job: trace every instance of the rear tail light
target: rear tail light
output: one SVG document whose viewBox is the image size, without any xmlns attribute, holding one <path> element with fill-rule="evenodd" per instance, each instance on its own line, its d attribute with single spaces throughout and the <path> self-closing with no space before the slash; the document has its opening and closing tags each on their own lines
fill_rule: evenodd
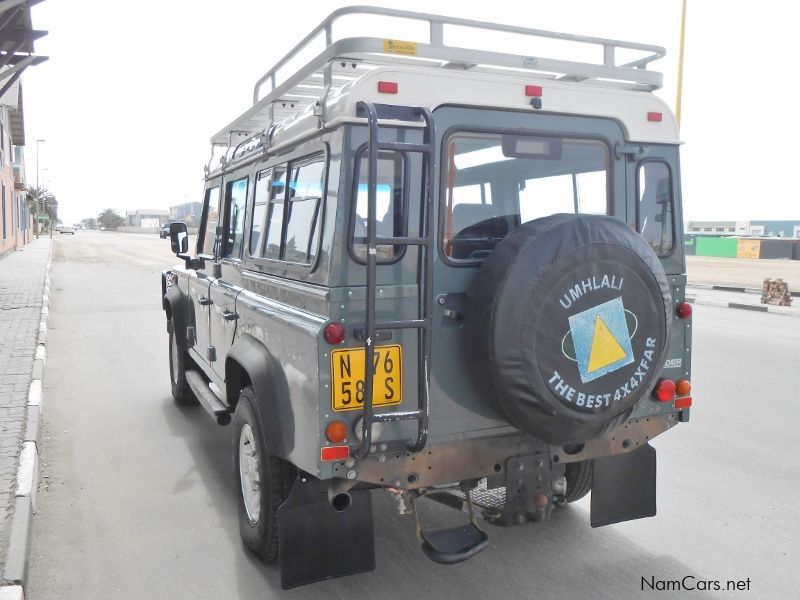
<svg viewBox="0 0 800 600">
<path fill-rule="evenodd" d="M 651 122 L 661 122 L 662 120 L 663 114 L 660 112 L 648 112 L 647 115 L 647 120 Z"/>
<path fill-rule="evenodd" d="M 397 94 L 398 92 L 398 83 L 394 82 L 384 81 L 378 81 L 378 93 Z"/>
<path fill-rule="evenodd" d="M 676 314 L 678 318 L 683 319 L 688 319 L 692 314 L 692 305 L 686 301 L 682 301 L 677 304 L 676 309 Z"/>
<path fill-rule="evenodd" d="M 654 389 L 654 394 L 657 400 L 661 402 L 671 402 L 675 397 L 676 386 L 672 380 L 666 379 L 661 379 Z"/>
<path fill-rule="evenodd" d="M 340 344 L 345 340 L 346 334 L 345 327 L 340 323 L 332 322 L 327 324 L 324 330 L 324 335 L 325 339 L 329 344 L 334 345 Z"/>
<path fill-rule="evenodd" d="M 347 425 L 341 421 L 331 421 L 326 427 L 325 433 L 328 440 L 333 443 L 342 443 L 347 437 L 347 431 L 348 433 Z"/>
<path fill-rule="evenodd" d="M 690 393 L 692 388 L 691 383 L 688 379 L 679 379 L 676 383 L 675 389 L 677 396 L 688 396 Z"/>
<path fill-rule="evenodd" d="M 347 459 L 349 456 L 349 446 L 343 445 L 345 446 L 326 446 L 321 448 L 321 461 L 338 461 Z"/>
</svg>

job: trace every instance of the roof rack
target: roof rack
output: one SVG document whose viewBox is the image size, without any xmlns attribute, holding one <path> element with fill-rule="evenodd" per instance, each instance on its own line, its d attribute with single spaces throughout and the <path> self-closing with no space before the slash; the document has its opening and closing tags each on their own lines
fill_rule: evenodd
<svg viewBox="0 0 800 600">
<path fill-rule="evenodd" d="M 646 70 L 648 64 L 664 56 L 667 51 L 662 47 L 588 36 L 584 36 L 378 7 L 352 6 L 334 11 L 257 81 L 254 88 L 252 107 L 212 137 L 212 145 L 233 146 L 245 139 L 267 129 L 270 125 L 315 105 L 322 122 L 326 122 L 327 100 L 334 91 L 354 80 L 367 69 L 383 65 L 412 65 L 495 73 L 532 72 L 557 79 L 578 82 L 606 82 L 632 89 L 649 91 L 662 87 L 662 74 Z M 581 62 L 457 47 L 445 43 L 445 27 L 465 27 L 485 32 L 502 32 L 527 36 L 532 40 L 540 39 L 558 40 L 602 49 L 602 62 Z M 402 41 L 375 37 L 350 37 L 334 41 L 333 25 L 340 18 L 353 15 L 375 15 L 427 23 L 429 30 L 428 43 Z M 324 34 L 325 49 L 283 81 L 278 82 L 278 73 L 310 48 Z M 618 65 L 617 50 L 640 53 L 640 57 Z M 262 90 L 266 85 L 269 89 L 262 97 Z"/>
</svg>

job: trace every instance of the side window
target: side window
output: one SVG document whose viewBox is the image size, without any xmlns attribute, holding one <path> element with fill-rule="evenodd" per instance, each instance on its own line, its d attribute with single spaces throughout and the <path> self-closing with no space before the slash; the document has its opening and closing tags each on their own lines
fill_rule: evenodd
<svg viewBox="0 0 800 600">
<path fill-rule="evenodd" d="M 286 177 L 286 166 L 278 166 L 273 169 L 273 175 L 269 187 L 269 197 L 267 213 L 266 238 L 263 257 L 275 259 L 280 259 L 281 241 L 284 217 L 284 204 L 286 187 L 285 183 Z"/>
<path fill-rule="evenodd" d="M 658 256 L 666 256 L 672 252 L 674 245 L 674 219 L 672 182 L 670 170 L 667 164 L 659 161 L 649 161 L 639 164 L 637 175 L 637 230 L 651 246 Z"/>
<path fill-rule="evenodd" d="M 227 221 L 228 222 L 226 246 L 224 256 L 237 258 L 241 258 L 241 253 L 243 241 L 245 212 L 248 182 L 246 177 L 226 184 L 226 193 Z"/>
<path fill-rule="evenodd" d="M 252 211 L 249 254 L 255 257 L 261 256 L 261 251 L 260 244 L 262 240 L 261 236 L 264 226 L 264 219 L 266 214 L 269 197 L 269 184 L 270 170 L 268 169 L 259 172 L 256 177 L 254 200 Z"/>
<path fill-rule="evenodd" d="M 379 153 L 378 161 L 376 207 L 376 233 L 378 237 L 392 237 L 405 235 L 404 192 L 404 163 L 402 155 L 396 152 L 385 151 Z M 357 182 L 355 189 L 352 241 L 353 255 L 360 261 L 366 261 L 366 247 L 368 204 L 368 179 L 369 171 L 367 154 L 363 151 L 357 160 L 355 177 Z M 377 247 L 377 262 L 386 262 L 392 260 L 398 250 L 394 246 L 381 245 Z"/>
<path fill-rule="evenodd" d="M 201 236 L 198 241 L 198 254 L 214 256 L 215 252 L 217 237 L 217 228 L 219 220 L 219 211 L 220 187 L 208 188 L 205 195 L 203 211 L 203 226 Z"/>
<path fill-rule="evenodd" d="M 292 174 L 289 184 L 285 246 L 283 259 L 290 262 L 310 264 L 313 260 L 317 253 L 318 238 L 316 234 L 318 223 L 318 216 L 323 192 L 324 170 L 325 163 L 323 157 L 318 157 L 312 161 L 296 165 L 292 163 Z"/>
</svg>

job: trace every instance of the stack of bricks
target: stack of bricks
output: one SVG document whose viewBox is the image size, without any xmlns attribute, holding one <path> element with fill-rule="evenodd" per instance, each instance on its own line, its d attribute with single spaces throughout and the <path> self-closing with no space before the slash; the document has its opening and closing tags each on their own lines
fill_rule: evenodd
<svg viewBox="0 0 800 600">
<path fill-rule="evenodd" d="M 792 299 L 789 291 L 788 284 L 781 279 L 770 279 L 768 278 L 764 280 L 762 290 L 761 303 L 780 306 L 791 306 Z"/>
</svg>

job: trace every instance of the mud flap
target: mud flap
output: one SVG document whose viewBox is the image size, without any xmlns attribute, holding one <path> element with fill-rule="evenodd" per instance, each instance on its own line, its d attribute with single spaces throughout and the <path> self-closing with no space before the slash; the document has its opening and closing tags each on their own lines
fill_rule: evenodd
<svg viewBox="0 0 800 600">
<path fill-rule="evenodd" d="M 591 495 L 591 527 L 597 527 L 656 515 L 656 451 L 648 443 L 636 450 L 623 454 L 595 459 Z"/>
<path fill-rule="evenodd" d="M 374 570 L 375 566 L 373 525 L 370 489 L 350 490 L 352 502 L 348 508 L 340 512 L 333 508 L 328 499 L 328 484 L 308 477 L 304 483 L 301 478 L 297 479 L 287 499 L 278 510 L 279 556 L 282 589 L 286 589 L 331 578 Z"/>
</svg>

